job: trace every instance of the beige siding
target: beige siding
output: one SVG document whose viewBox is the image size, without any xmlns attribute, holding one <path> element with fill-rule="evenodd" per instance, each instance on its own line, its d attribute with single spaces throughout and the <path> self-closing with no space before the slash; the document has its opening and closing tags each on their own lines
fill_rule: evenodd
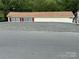
<svg viewBox="0 0 79 59">
<path fill-rule="evenodd" d="M 10 17 L 8 17 L 8 22 L 10 22 Z"/>
<path fill-rule="evenodd" d="M 63 22 L 72 23 L 72 19 L 70 18 L 36 18 L 35 17 L 34 22 Z"/>
</svg>

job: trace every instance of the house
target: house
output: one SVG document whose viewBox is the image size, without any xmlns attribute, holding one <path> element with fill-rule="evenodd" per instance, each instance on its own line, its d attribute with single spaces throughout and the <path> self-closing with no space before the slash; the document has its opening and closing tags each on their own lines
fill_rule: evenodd
<svg viewBox="0 0 79 59">
<path fill-rule="evenodd" d="M 7 16 L 8 18 L 8 22 L 67 22 L 72 23 L 73 18 L 74 16 L 72 12 L 70 11 L 64 11 L 62 12 L 9 12 Z"/>
</svg>

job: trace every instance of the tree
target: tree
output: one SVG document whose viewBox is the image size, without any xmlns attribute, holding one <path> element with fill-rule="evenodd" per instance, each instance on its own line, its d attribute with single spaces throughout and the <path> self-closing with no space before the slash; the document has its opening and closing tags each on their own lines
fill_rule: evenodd
<svg viewBox="0 0 79 59">
<path fill-rule="evenodd" d="M 46 9 L 46 4 L 47 6 L 46 0 L 33 0 L 32 3 L 32 11 L 45 11 Z"/>
<path fill-rule="evenodd" d="M 7 16 L 8 12 L 13 11 L 29 11 L 31 9 L 28 9 L 27 4 L 28 3 L 27 0 L 1 0 L 2 5 L 3 3 L 3 8 L 5 19 L 7 19 L 6 14 Z"/>
<path fill-rule="evenodd" d="M 79 0 L 56 0 L 58 5 L 62 7 L 61 9 L 60 7 L 58 8 L 66 11 L 72 11 L 74 14 L 78 9 Z"/>
<path fill-rule="evenodd" d="M 12 0 L 1 0 L 1 2 L 3 5 L 3 10 L 5 19 L 7 19 L 7 17 L 6 16 L 9 10 L 9 7 Z"/>
<path fill-rule="evenodd" d="M 56 1 L 52 0 L 48 2 L 47 3 L 47 7 L 46 5 L 47 11 L 59 11 L 59 7 L 61 6 L 58 6 L 56 0 L 54 0 Z"/>
<path fill-rule="evenodd" d="M 3 9 L 5 17 L 6 18 L 7 13 L 10 11 L 22 11 L 20 12 L 28 11 L 26 12 L 30 11 L 28 12 L 35 11 L 72 11 L 74 14 L 79 8 L 79 4 L 78 6 L 79 0 L 1 0 L 0 3 L 0 9 Z"/>
</svg>

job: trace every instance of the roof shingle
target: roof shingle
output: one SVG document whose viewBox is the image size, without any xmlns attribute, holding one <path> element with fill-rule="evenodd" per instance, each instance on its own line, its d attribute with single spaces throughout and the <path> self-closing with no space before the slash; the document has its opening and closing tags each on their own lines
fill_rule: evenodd
<svg viewBox="0 0 79 59">
<path fill-rule="evenodd" d="M 66 12 L 9 12 L 7 16 L 8 17 L 54 17 L 58 18 L 58 17 L 62 18 L 66 18 L 69 17 L 67 18 L 72 17 L 74 16 L 72 12 L 68 11 L 64 11 Z"/>
</svg>

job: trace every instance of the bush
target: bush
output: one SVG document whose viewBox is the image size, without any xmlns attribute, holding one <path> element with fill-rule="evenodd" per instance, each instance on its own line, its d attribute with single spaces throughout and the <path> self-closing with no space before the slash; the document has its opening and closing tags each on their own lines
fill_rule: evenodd
<svg viewBox="0 0 79 59">
<path fill-rule="evenodd" d="M 5 17 L 0 17 L 0 22 L 4 22 L 7 21 L 3 18 Z"/>
</svg>

